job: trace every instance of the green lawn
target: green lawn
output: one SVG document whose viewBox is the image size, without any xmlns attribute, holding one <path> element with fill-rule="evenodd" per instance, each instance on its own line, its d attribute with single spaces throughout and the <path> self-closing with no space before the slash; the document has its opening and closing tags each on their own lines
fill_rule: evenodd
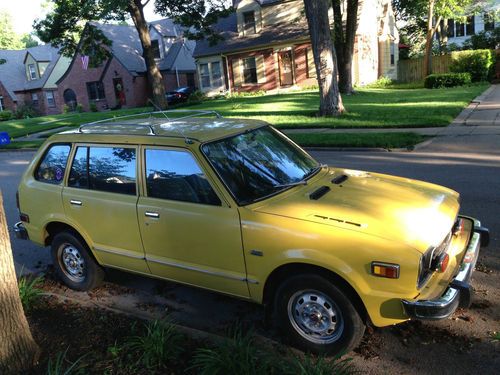
<svg viewBox="0 0 500 375">
<path fill-rule="evenodd" d="M 480 94 L 487 88 L 489 84 L 479 84 L 463 87 L 430 90 L 422 88 L 418 89 L 402 89 L 398 88 L 382 89 L 358 89 L 357 94 L 343 97 L 347 113 L 337 118 L 319 118 L 315 116 L 318 105 L 318 93 L 314 91 L 304 91 L 286 94 L 211 100 L 190 107 L 194 109 L 212 109 L 227 117 L 241 117 L 259 119 L 266 121 L 280 128 L 320 127 L 345 128 L 366 127 L 393 128 L 430 127 L 447 126 L 473 98 Z"/>
</svg>

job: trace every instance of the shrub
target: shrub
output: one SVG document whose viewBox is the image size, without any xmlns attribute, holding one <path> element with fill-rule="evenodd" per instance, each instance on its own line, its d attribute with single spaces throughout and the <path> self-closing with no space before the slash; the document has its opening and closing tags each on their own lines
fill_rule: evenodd
<svg viewBox="0 0 500 375">
<path fill-rule="evenodd" d="M 17 119 L 25 119 L 33 117 L 36 117 L 38 114 L 36 110 L 31 105 L 27 104 L 22 104 L 24 105 L 19 106 L 15 112 L 14 113 L 14 117 Z"/>
<path fill-rule="evenodd" d="M 76 106 L 76 110 L 78 113 L 82 113 L 83 111 L 83 105 L 81 104 L 77 104 Z"/>
<path fill-rule="evenodd" d="M 198 103 L 203 101 L 207 99 L 207 96 L 202 91 L 198 90 L 196 90 L 190 95 L 188 99 L 188 103 Z"/>
<path fill-rule="evenodd" d="M 390 86 L 394 83 L 393 80 L 388 77 L 382 76 L 376 81 L 369 84 L 364 87 L 369 88 L 386 88 Z"/>
<path fill-rule="evenodd" d="M 43 291 L 38 287 L 42 282 L 43 278 L 39 276 L 34 278 L 29 278 L 23 275 L 18 282 L 20 299 L 22 303 L 23 307 L 25 311 L 29 311 L 33 306 L 39 299 Z"/>
<path fill-rule="evenodd" d="M 71 111 L 70 107 L 66 104 L 64 104 L 63 107 L 63 113 L 69 113 Z"/>
<path fill-rule="evenodd" d="M 432 74 L 426 77 L 424 84 L 425 88 L 431 89 L 435 88 L 452 87 L 459 86 L 471 83 L 471 77 L 470 73 L 448 73 L 444 74 Z"/>
<path fill-rule="evenodd" d="M 97 107 L 95 103 L 90 103 L 89 107 L 91 112 L 98 112 L 98 111 Z"/>
<path fill-rule="evenodd" d="M 486 50 L 478 50 L 456 51 L 451 53 L 452 63 L 449 69 L 453 72 L 460 73 L 465 72 L 470 73 L 472 82 L 486 81 L 488 78 L 489 72 L 494 62 L 494 56 L 491 50 L 484 49 Z"/>
<path fill-rule="evenodd" d="M 492 50 L 497 48 L 500 44 L 500 27 L 496 27 L 494 30 L 488 31 L 482 31 L 472 36 L 463 43 L 463 48 L 473 50 L 486 49 L 490 49 Z"/>
<path fill-rule="evenodd" d="M 5 110 L 0 112 L 0 121 L 6 121 L 11 119 L 13 115 L 11 110 Z"/>
</svg>

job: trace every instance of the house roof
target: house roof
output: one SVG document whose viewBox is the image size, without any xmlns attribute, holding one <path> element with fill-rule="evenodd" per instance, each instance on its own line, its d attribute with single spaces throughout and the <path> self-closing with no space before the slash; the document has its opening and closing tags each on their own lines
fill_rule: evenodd
<svg viewBox="0 0 500 375">
<path fill-rule="evenodd" d="M 33 47 L 23 50 L 0 50 L 0 59 L 6 59 L 5 63 L 0 65 L 0 80 L 7 91 L 13 100 L 17 100 L 15 92 L 42 88 L 45 84 L 60 56 L 57 48 L 53 47 L 49 44 Z M 49 62 L 41 78 L 29 81 L 27 78 L 24 64 L 28 53 L 37 61 L 42 62 Z"/>
<path fill-rule="evenodd" d="M 237 17 L 235 12 L 227 17 L 219 20 L 217 24 L 213 27 L 221 36 L 224 39 L 212 46 L 207 40 L 198 41 L 193 55 L 195 58 L 224 53 L 231 53 L 251 49 L 256 49 L 260 47 L 265 47 L 271 44 L 286 43 L 284 42 L 295 41 L 301 39 L 308 40 L 309 36 L 307 25 L 298 23 L 294 24 L 277 24 L 270 28 L 264 28 L 259 34 L 240 36 L 237 30 Z"/>
<path fill-rule="evenodd" d="M 142 55 L 142 46 L 135 26 L 109 24 L 93 23 L 94 26 L 101 30 L 106 37 L 112 41 L 111 49 L 114 56 L 133 74 L 140 74 L 146 72 L 146 66 L 145 61 Z M 173 43 L 163 58 L 158 62 L 159 70 L 168 70 L 172 69 L 175 63 L 181 49 L 185 48 L 189 41 L 185 43 L 182 39 Z M 150 25 L 165 37 L 176 37 L 173 33 L 177 26 L 170 19 L 162 19 L 164 20 L 155 21 Z M 190 57 L 192 61 L 185 61 L 176 68 L 182 70 L 195 70 L 194 58 Z"/>
</svg>

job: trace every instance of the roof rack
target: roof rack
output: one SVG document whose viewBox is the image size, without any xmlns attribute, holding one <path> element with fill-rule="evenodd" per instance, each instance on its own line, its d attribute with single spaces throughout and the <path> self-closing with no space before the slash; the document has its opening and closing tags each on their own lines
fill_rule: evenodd
<svg viewBox="0 0 500 375">
<path fill-rule="evenodd" d="M 166 118 L 169 122 L 189 118 L 206 115 L 215 115 L 216 118 L 223 118 L 218 112 L 210 110 L 167 110 L 163 111 L 157 111 L 143 112 L 135 114 L 114 117 L 105 119 L 83 124 L 79 126 L 78 131 L 79 133 L 83 133 L 83 129 L 90 126 L 98 125 L 106 123 L 111 123 L 117 120 L 127 119 L 147 115 L 151 116 L 148 118 L 153 118 L 153 114 L 154 115 L 160 114 Z M 152 124 L 132 124 L 135 126 L 142 126 L 148 128 L 148 135 L 156 135 Z M 178 117 L 168 117 L 167 113 L 190 113 L 184 116 Z M 129 124 L 121 123 L 120 125 L 131 125 Z"/>
</svg>

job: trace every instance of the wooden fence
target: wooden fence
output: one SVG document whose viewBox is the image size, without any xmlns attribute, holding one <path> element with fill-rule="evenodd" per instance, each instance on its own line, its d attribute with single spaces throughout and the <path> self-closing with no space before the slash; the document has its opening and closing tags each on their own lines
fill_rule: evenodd
<svg viewBox="0 0 500 375">
<path fill-rule="evenodd" d="M 424 57 L 416 59 L 400 60 L 398 62 L 398 81 L 403 82 L 413 82 L 422 80 L 425 78 L 424 73 Z M 432 56 L 432 73 L 448 73 L 451 62 L 451 54 L 446 55 Z"/>
</svg>

